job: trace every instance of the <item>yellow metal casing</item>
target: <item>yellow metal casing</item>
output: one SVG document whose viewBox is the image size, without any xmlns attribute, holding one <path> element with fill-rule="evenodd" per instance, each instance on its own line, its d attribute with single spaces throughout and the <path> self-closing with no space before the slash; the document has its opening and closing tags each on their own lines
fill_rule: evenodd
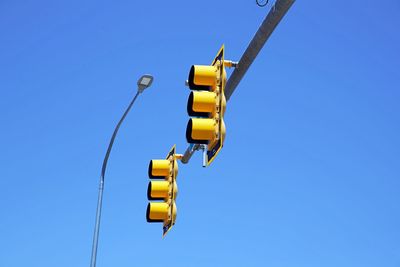
<svg viewBox="0 0 400 267">
<path fill-rule="evenodd" d="M 173 146 L 165 159 L 150 160 L 148 174 L 151 179 L 164 179 L 161 181 L 150 181 L 148 187 L 147 195 L 149 200 L 163 200 L 159 202 L 150 202 L 147 207 L 146 218 L 148 222 L 163 222 L 163 236 L 169 231 L 174 224 L 177 216 L 175 201 L 178 193 L 178 189 L 176 179 L 178 172 L 178 167 L 177 158 L 179 159 L 183 156 L 175 154 L 175 146 Z"/>
<path fill-rule="evenodd" d="M 148 173 L 150 178 L 168 177 L 170 170 L 170 161 L 165 159 L 166 160 L 151 160 L 149 164 Z"/>
<path fill-rule="evenodd" d="M 226 100 L 224 91 L 226 82 L 226 76 L 224 54 L 224 45 L 222 45 L 216 56 L 213 61 L 212 65 L 216 66 L 218 70 L 217 79 L 218 81 L 215 87 L 214 91 L 217 95 L 216 112 L 211 115 L 213 119 L 217 122 L 217 126 L 215 132 L 214 138 L 208 143 L 207 152 L 207 165 L 210 165 L 223 146 L 226 131 L 225 124 L 223 118 L 226 108 Z"/>
<path fill-rule="evenodd" d="M 199 65 L 193 65 L 190 70 L 188 80 L 189 88 L 192 90 L 212 90 L 212 89 L 216 84 L 217 80 L 217 69 L 215 66 Z"/>
<path fill-rule="evenodd" d="M 221 117 L 223 117 L 225 113 L 226 109 L 226 98 L 224 94 L 221 96 L 222 100 L 221 98 L 221 102 L 220 106 L 221 104 L 220 110 L 221 108 Z"/>
<path fill-rule="evenodd" d="M 159 200 L 166 199 L 169 197 L 169 193 L 170 189 L 169 190 L 170 184 L 170 182 L 168 181 L 150 181 L 148 185 L 148 199 L 155 200 Z"/>
<path fill-rule="evenodd" d="M 177 208 L 174 200 L 173 202 L 170 216 L 171 217 L 171 221 L 174 222 L 176 221 L 177 213 Z M 164 236 L 166 233 L 165 231 Z M 167 232 L 169 230 L 168 228 Z"/>
<path fill-rule="evenodd" d="M 196 91 L 190 93 L 188 101 L 187 108 L 189 116 L 197 117 L 189 120 L 186 130 L 186 138 L 189 143 L 194 144 L 207 144 L 207 153 L 206 164 L 209 165 L 215 158 L 221 149 L 224 142 L 226 131 L 225 125 L 223 119 L 226 109 L 226 98 L 224 93 L 227 77 L 225 66 L 230 67 L 234 66 L 233 62 L 224 60 L 224 45 L 222 45 L 212 62 L 209 66 L 197 65 L 193 65 L 190 70 L 188 80 L 189 88 Z"/>
<path fill-rule="evenodd" d="M 177 180 L 173 181 L 172 189 L 173 191 L 173 195 L 171 197 L 175 200 L 178 194 L 178 187 L 176 181 Z"/>
<path fill-rule="evenodd" d="M 209 139 L 208 146 L 208 151 L 210 151 L 214 146 L 215 148 L 216 143 L 220 141 L 221 140 L 225 140 L 226 133 L 226 129 L 225 124 L 223 119 L 221 119 L 221 123 L 219 124 L 220 126 L 218 130 L 214 132 L 216 133 L 214 134 L 218 134 L 219 138 L 216 137 L 210 140 Z"/>
<path fill-rule="evenodd" d="M 173 157 L 173 163 L 171 167 L 172 169 L 171 178 L 174 182 L 175 181 L 178 174 L 179 169 L 178 165 L 178 161 L 176 159 L 176 154 L 174 154 Z"/>
<path fill-rule="evenodd" d="M 221 132 L 222 140 L 225 140 L 226 132 L 226 127 L 223 119 L 222 119 L 221 123 L 222 121 L 221 128 Z"/>
<path fill-rule="evenodd" d="M 191 118 L 188 123 L 187 125 L 186 134 L 186 138 L 189 143 L 192 143 L 207 144 L 212 140 L 215 138 L 216 125 L 216 121 L 214 119 L 206 118 Z"/>
<path fill-rule="evenodd" d="M 168 220 L 170 210 L 170 206 L 168 203 L 162 202 L 152 202 L 148 203 L 146 214 L 147 222 L 164 222 Z"/>
<path fill-rule="evenodd" d="M 215 112 L 216 106 L 216 101 L 217 97 L 216 93 L 207 91 L 192 91 L 189 96 L 187 106 L 187 111 L 190 117 L 191 116 L 198 116 L 205 117 L 210 116 L 207 114 Z"/>
</svg>

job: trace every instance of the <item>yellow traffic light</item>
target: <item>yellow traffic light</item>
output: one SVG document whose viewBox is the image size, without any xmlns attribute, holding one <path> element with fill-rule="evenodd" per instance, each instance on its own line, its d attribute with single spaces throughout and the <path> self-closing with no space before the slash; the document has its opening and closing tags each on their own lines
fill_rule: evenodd
<svg viewBox="0 0 400 267">
<path fill-rule="evenodd" d="M 170 209 L 169 204 L 164 202 L 149 202 L 147 208 L 147 213 L 146 211 L 147 221 L 150 222 L 164 222 L 168 220 Z"/>
<path fill-rule="evenodd" d="M 226 81 L 226 74 L 225 67 L 230 67 L 235 64 L 230 61 L 224 61 L 224 46 L 222 46 L 211 64 L 206 66 L 200 65 L 193 65 L 190 70 L 188 79 L 189 89 L 194 90 L 190 93 L 187 105 L 187 111 L 189 115 L 196 118 L 191 118 L 188 122 L 186 130 L 186 138 L 189 143 L 207 145 L 207 165 L 210 164 L 222 148 L 226 133 L 225 124 L 223 118 L 226 108 L 226 100 L 224 92 Z"/>
<path fill-rule="evenodd" d="M 187 106 L 187 109 L 189 116 L 204 116 L 202 117 L 208 116 L 208 113 L 212 113 L 215 112 L 215 108 L 216 106 L 215 104 L 217 100 L 217 95 L 215 92 L 201 91 L 195 91 L 190 93 Z"/>
<path fill-rule="evenodd" d="M 146 213 L 146 218 L 148 222 L 163 222 L 163 237 L 175 223 L 177 212 L 175 201 L 178 193 L 178 189 L 176 179 L 178 172 L 178 166 L 177 159 L 179 159 L 183 156 L 175 153 L 175 147 L 174 145 L 165 159 L 155 160 L 151 160 L 149 164 L 148 174 L 151 179 L 161 179 L 159 180 L 151 180 L 148 185 L 147 195 L 149 200 L 162 200 L 158 202 L 149 202 Z"/>
<path fill-rule="evenodd" d="M 193 90 L 211 90 L 211 87 L 215 86 L 218 73 L 218 68 L 217 70 L 216 66 L 193 65 L 190 70 L 188 80 L 189 88 Z"/>
<path fill-rule="evenodd" d="M 188 142 L 190 143 L 207 144 L 214 139 L 216 130 L 217 123 L 214 119 L 206 118 L 191 118 L 188 123 L 186 131 L 186 137 Z"/>
<path fill-rule="evenodd" d="M 169 194 L 169 190 L 170 184 L 168 181 L 150 181 L 148 185 L 148 199 L 157 200 L 162 199 L 160 200 L 168 198 Z"/>
<path fill-rule="evenodd" d="M 150 161 L 148 170 L 149 172 L 149 177 L 152 178 L 162 177 L 166 177 L 169 175 L 170 169 L 170 161 L 167 159 L 163 160 L 152 160 Z"/>
</svg>

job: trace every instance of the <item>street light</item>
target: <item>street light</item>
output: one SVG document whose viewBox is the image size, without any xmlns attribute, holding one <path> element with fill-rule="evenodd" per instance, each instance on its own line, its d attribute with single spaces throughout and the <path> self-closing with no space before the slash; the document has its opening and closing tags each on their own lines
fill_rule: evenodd
<svg viewBox="0 0 400 267">
<path fill-rule="evenodd" d="M 138 90 L 141 94 L 146 88 L 150 87 L 153 81 L 153 76 L 148 74 L 144 74 L 137 82 Z"/>
<path fill-rule="evenodd" d="M 143 92 L 146 88 L 150 87 L 153 81 L 153 76 L 148 74 L 144 74 L 137 82 L 138 90 L 136 94 L 121 118 L 116 127 L 111 138 L 106 154 L 104 158 L 101 173 L 99 185 L 99 190 L 97 206 L 96 215 L 96 219 L 93 240 L 91 260 L 91 267 L 95 267 L 96 265 L 97 252 L 100 222 L 102 206 L 102 202 L 104 186 L 104 181 L 105 173 L 109 156 L 116 136 L 119 129 L 123 121 L 129 112 L 139 94 Z"/>
</svg>

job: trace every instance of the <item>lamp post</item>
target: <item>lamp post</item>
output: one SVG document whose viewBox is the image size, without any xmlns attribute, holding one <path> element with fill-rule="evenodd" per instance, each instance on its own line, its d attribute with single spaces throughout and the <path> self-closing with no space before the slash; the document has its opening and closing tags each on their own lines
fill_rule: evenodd
<svg viewBox="0 0 400 267">
<path fill-rule="evenodd" d="M 148 74 L 144 74 L 146 75 L 141 76 L 137 82 L 137 92 L 133 99 L 130 103 L 123 115 L 119 121 L 114 131 L 110 141 L 103 161 L 100 178 L 99 185 L 98 201 L 97 203 L 96 218 L 94 232 L 92 248 L 91 262 L 90 267 L 96 267 L 97 252 L 99 233 L 101 215 L 103 194 L 104 188 L 104 181 L 107 164 L 108 160 L 115 138 L 122 123 L 129 112 L 134 103 L 137 98 L 146 88 L 150 87 L 153 81 L 153 76 Z"/>
</svg>

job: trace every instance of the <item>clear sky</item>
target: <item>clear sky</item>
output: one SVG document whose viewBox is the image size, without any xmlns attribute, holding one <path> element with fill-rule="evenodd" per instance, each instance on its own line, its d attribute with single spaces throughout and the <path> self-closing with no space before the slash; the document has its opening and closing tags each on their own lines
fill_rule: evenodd
<svg viewBox="0 0 400 267">
<path fill-rule="evenodd" d="M 258 8 L 254 0 L 242 1 L 17 1 L 3 0 L 0 4 L 0 118 L 1 122 L 0 237 L 0 267 L 28 266 L 61 267 L 89 266 L 101 163 L 114 127 L 136 91 L 136 81 L 142 73 L 155 75 L 153 86 L 141 95 L 121 128 L 110 157 L 106 179 L 102 222 L 97 266 L 146 266 L 197 267 L 210 266 L 337 267 L 400 266 L 400 4 L 398 0 L 374 1 L 297 1 L 277 28 L 229 101 L 225 119 L 227 130 L 225 146 L 210 168 L 202 168 L 200 154 L 196 154 L 188 165 L 180 164 L 178 207 L 178 218 L 175 226 L 163 240 L 161 224 L 148 224 L 145 219 L 148 162 L 152 159 L 163 158 L 175 143 L 180 154 L 186 149 L 185 131 L 187 122 L 186 103 L 190 91 L 184 86 L 191 64 L 209 64 L 221 45 L 225 44 L 227 59 L 238 60 L 270 8 Z"/>
</svg>

